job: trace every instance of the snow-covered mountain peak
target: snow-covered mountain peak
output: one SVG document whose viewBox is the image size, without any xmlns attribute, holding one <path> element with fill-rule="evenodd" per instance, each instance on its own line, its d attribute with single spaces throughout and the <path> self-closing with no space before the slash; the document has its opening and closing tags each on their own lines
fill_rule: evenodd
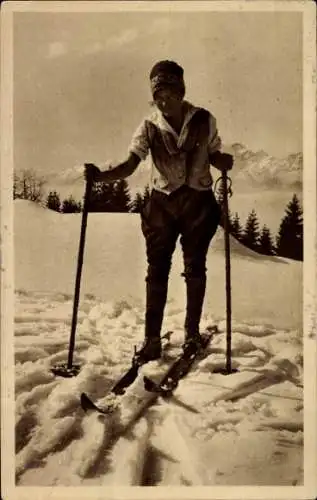
<svg viewBox="0 0 317 500">
<path fill-rule="evenodd" d="M 248 149 L 242 144 L 236 143 L 224 149 L 234 155 L 234 167 L 232 171 L 232 176 L 234 180 L 246 182 L 248 186 L 259 186 L 265 189 L 270 188 L 292 188 L 297 189 L 301 187 L 302 183 L 303 157 L 302 152 L 292 153 L 284 157 L 275 157 L 263 150 L 253 151 Z"/>
</svg>

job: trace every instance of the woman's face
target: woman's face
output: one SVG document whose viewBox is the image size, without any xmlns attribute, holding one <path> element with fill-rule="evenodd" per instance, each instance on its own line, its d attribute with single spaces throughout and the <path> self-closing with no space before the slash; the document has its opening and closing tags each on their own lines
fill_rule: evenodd
<svg viewBox="0 0 317 500">
<path fill-rule="evenodd" d="M 178 116 L 180 111 L 182 107 L 182 103 L 183 99 L 180 94 L 176 92 L 172 89 L 166 88 L 156 92 L 154 98 L 154 103 L 163 114 L 168 117 L 174 117 Z"/>
</svg>

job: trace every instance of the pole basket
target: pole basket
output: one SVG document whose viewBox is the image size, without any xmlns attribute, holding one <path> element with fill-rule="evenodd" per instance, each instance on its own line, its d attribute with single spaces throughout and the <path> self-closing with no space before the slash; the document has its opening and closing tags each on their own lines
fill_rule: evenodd
<svg viewBox="0 0 317 500">
<path fill-rule="evenodd" d="M 59 376 L 65 378 L 71 378 L 77 376 L 80 370 L 80 365 L 76 364 L 74 364 L 70 367 L 68 367 L 66 363 L 64 364 L 55 365 L 55 366 L 51 368 L 51 371 L 54 375 Z"/>
<path fill-rule="evenodd" d="M 236 373 L 240 372 L 239 371 L 238 369 L 234 369 L 232 368 L 228 369 L 227 367 L 220 367 L 216 369 L 214 369 L 212 373 L 226 375 L 230 375 Z"/>
</svg>

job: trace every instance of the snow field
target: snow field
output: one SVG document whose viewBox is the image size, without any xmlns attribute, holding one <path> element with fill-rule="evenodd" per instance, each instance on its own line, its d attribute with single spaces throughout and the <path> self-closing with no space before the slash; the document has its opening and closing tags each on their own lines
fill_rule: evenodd
<svg viewBox="0 0 317 500">
<path fill-rule="evenodd" d="M 15 289 L 20 290 L 49 293 L 54 292 L 59 300 L 62 296 L 73 297 L 81 218 L 80 214 L 58 214 L 26 201 L 18 200 L 15 204 Z M 81 297 L 94 297 L 105 303 L 126 301 L 133 309 L 144 307 L 146 263 L 144 239 L 141 233 L 139 214 L 106 214 L 89 214 L 88 218 L 81 290 Z M 232 297 L 235 321 L 252 322 L 257 325 L 270 324 L 275 327 L 300 328 L 302 321 L 302 264 L 274 257 L 266 257 L 249 250 L 231 237 Z M 205 313 L 212 313 L 215 320 L 223 320 L 225 308 L 225 278 L 224 241 L 222 229 L 220 227 L 212 242 L 207 258 L 208 279 L 205 306 Z M 178 243 L 174 256 L 169 286 L 168 300 L 180 311 L 184 311 L 185 300 L 184 281 L 181 275 L 183 268 L 181 250 Z"/>
<path fill-rule="evenodd" d="M 239 372 L 228 376 L 212 372 L 224 365 L 226 352 L 225 321 L 219 322 L 219 333 L 215 335 L 206 356 L 180 384 L 170 400 L 159 400 L 148 410 L 150 402 L 157 396 L 144 392 L 142 375 L 146 374 L 158 380 L 180 349 L 183 338 L 182 322 L 183 316 L 179 308 L 169 303 L 163 332 L 173 330 L 162 360 L 144 366 L 139 377 L 128 389 L 120 401 L 115 396 L 107 397 L 107 391 L 129 364 L 134 345 L 143 339 L 143 311 L 123 301 L 102 302 L 85 298 L 81 301 L 74 362 L 81 364 L 80 374 L 70 379 L 62 379 L 50 373 L 50 368 L 67 357 L 68 321 L 72 308 L 71 301 L 46 294 L 41 297 L 43 315 L 39 310 L 36 323 L 28 310 L 38 295 L 30 292 L 26 301 L 26 294 L 17 293 L 18 321 L 16 327 L 18 332 L 33 324 L 33 335 L 17 336 L 17 341 L 24 340 L 25 357 L 22 361 L 17 349 L 16 368 L 16 425 L 17 447 L 16 469 L 18 485 L 116 485 L 138 485 L 142 484 L 179 485 L 226 484 L 237 474 L 238 463 L 231 459 L 230 464 L 222 475 L 212 459 L 214 446 L 221 437 L 223 444 L 222 455 L 235 441 L 246 461 L 245 468 L 251 467 L 249 477 L 245 470 L 243 476 L 251 485 L 256 481 L 264 481 L 260 473 L 267 456 L 257 456 L 258 468 L 250 465 L 255 456 L 249 454 L 249 439 L 269 443 L 266 454 L 282 453 L 284 457 L 291 455 L 293 472 L 300 482 L 303 432 L 302 381 L 302 361 L 299 355 L 301 339 L 297 330 L 274 330 L 272 326 L 233 322 L 232 351 L 232 366 L 239 368 Z M 83 412 L 79 404 L 80 392 L 87 392 L 100 406 L 113 402 L 114 412 L 108 417 Z M 202 329 L 214 323 L 213 316 L 204 315 Z M 55 317 L 55 332 L 49 330 L 45 333 L 44 325 L 52 324 L 48 318 Z M 35 359 L 33 346 L 46 354 Z M 50 316 L 46 316 L 44 298 L 50 305 Z M 203 458 L 207 453 L 211 458 L 207 461 Z"/>
<path fill-rule="evenodd" d="M 224 367 L 226 358 L 225 287 L 223 236 L 221 229 L 216 234 L 207 258 L 208 282 L 201 331 L 216 323 L 219 330 L 206 351 L 206 355 L 181 382 L 170 399 L 164 400 L 144 391 L 143 374 L 159 380 L 180 351 L 184 335 L 183 331 L 185 295 L 181 254 L 179 245 L 174 256 L 162 333 L 172 332 L 161 360 L 145 365 L 136 380 L 121 399 L 107 394 L 110 388 L 129 366 L 135 345 L 142 343 L 144 332 L 144 299 L 146 263 L 138 216 L 131 214 L 89 214 L 73 364 L 80 364 L 80 373 L 72 379 L 57 378 L 50 369 L 58 363 L 67 363 L 80 223 L 80 214 L 60 215 L 23 201 L 15 203 L 15 305 L 16 481 L 19 486 L 91 486 L 142 485 L 146 486 L 283 485 L 298 485 L 303 483 L 303 395 L 302 264 L 258 255 L 231 239 L 232 293 L 233 314 L 232 329 L 232 367 L 239 371 L 228 376 L 216 372 Z M 100 407 L 111 404 L 113 411 L 109 416 L 84 413 L 79 404 L 81 392 L 87 393 Z"/>
</svg>

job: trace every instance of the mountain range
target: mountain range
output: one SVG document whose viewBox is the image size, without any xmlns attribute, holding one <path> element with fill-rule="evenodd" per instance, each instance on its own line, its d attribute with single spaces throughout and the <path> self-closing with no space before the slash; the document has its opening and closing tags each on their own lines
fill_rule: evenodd
<svg viewBox="0 0 317 500">
<path fill-rule="evenodd" d="M 229 153 L 233 154 L 235 162 L 232 172 L 232 176 L 235 181 L 242 181 L 247 183 L 247 185 L 273 189 L 293 188 L 295 190 L 300 190 L 302 186 L 303 156 L 301 152 L 289 154 L 288 156 L 280 158 L 275 157 L 262 150 L 254 152 L 250 150 L 242 144 L 235 143 L 224 149 Z"/>
<path fill-rule="evenodd" d="M 230 173 L 233 181 L 239 185 L 239 189 L 249 191 L 253 188 L 288 190 L 301 191 L 302 185 L 303 161 L 303 156 L 301 152 L 293 153 L 281 158 L 275 157 L 262 150 L 256 152 L 252 151 L 242 144 L 238 143 L 223 147 L 223 150 L 234 156 L 234 167 Z M 52 185 L 58 191 L 72 193 L 75 198 L 82 196 L 83 173 L 83 166 L 75 165 L 61 172 L 50 174 L 48 178 L 48 189 L 52 189 Z M 150 161 L 146 160 L 128 180 L 132 192 L 143 189 L 150 179 Z"/>
</svg>

